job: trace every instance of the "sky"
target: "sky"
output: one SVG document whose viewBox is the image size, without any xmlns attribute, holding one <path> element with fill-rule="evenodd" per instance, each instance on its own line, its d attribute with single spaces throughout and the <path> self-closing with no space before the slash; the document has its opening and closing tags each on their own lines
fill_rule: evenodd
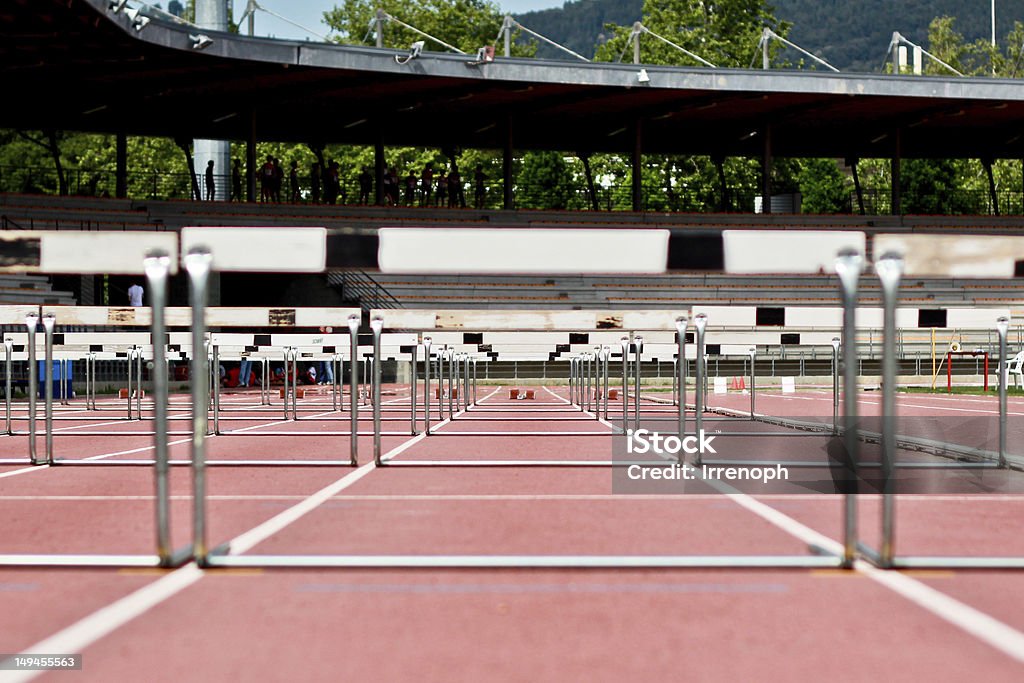
<svg viewBox="0 0 1024 683">
<path fill-rule="evenodd" d="M 334 0 L 258 0 L 259 4 L 266 9 L 322 34 L 326 34 L 327 28 L 321 21 L 323 13 L 341 3 Z M 308 38 L 315 40 L 314 36 L 279 19 L 265 12 L 256 12 L 255 32 L 259 35 L 302 40 Z M 565 0 L 495 0 L 502 10 L 513 14 L 562 6 Z M 244 12 L 247 4 L 246 0 L 234 0 L 233 16 L 237 18 Z M 247 30 L 243 25 L 243 33 Z"/>
</svg>

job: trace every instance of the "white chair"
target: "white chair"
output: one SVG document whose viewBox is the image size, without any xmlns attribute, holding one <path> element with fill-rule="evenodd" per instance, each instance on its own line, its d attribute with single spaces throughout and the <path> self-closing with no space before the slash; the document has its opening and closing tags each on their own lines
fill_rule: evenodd
<svg viewBox="0 0 1024 683">
<path fill-rule="evenodd" d="M 1014 386 L 1024 388 L 1024 349 L 1012 358 L 1007 366 L 1007 373 L 1014 376 Z"/>
</svg>

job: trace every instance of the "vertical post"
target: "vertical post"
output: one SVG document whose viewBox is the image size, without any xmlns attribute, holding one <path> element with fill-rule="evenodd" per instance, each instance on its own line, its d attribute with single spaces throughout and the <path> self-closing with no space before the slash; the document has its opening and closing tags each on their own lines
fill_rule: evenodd
<svg viewBox="0 0 1024 683">
<path fill-rule="evenodd" d="M 375 46 L 379 48 L 383 48 L 383 27 L 387 17 L 383 9 L 377 9 L 375 16 Z"/>
<path fill-rule="evenodd" d="M 284 411 L 283 418 L 286 422 L 289 416 L 288 407 L 288 400 L 290 393 L 290 380 L 291 374 L 289 348 L 284 348 L 282 352 L 284 376 L 283 377 L 284 382 L 283 389 L 283 409 Z"/>
<path fill-rule="evenodd" d="M 1007 380 L 1008 376 L 1007 359 L 1007 333 L 1010 320 L 1006 317 L 999 317 L 996 324 L 999 337 L 999 361 L 998 365 L 999 379 L 999 452 L 998 467 L 1007 468 L 1006 452 L 1007 430 Z"/>
<path fill-rule="evenodd" d="M 857 530 L 856 503 L 859 446 L 857 424 L 858 413 L 857 394 L 856 304 L 859 279 L 863 265 L 863 257 L 853 249 L 844 249 L 837 257 L 835 268 L 839 278 L 843 308 L 842 342 L 843 362 L 844 441 L 850 481 L 845 491 L 844 526 L 844 543 L 843 566 L 851 567 L 855 559 Z"/>
<path fill-rule="evenodd" d="M 132 405 L 133 383 L 133 369 L 134 347 L 127 352 L 127 396 L 128 418 L 129 422 L 133 416 Z"/>
<path fill-rule="evenodd" d="M 37 398 L 38 389 L 37 384 L 37 367 L 36 334 L 39 318 L 37 314 L 33 313 L 26 316 L 25 322 L 28 334 L 27 338 L 29 375 L 28 382 L 29 405 L 28 410 L 29 457 L 31 465 L 45 464 L 37 459 L 36 428 Z"/>
<path fill-rule="evenodd" d="M 570 397 L 569 399 L 571 404 L 575 404 L 574 371 L 575 373 L 575 359 L 571 358 L 569 361 L 569 393 Z"/>
<path fill-rule="evenodd" d="M 411 409 L 411 420 L 410 429 L 413 436 L 417 435 L 417 388 L 418 356 L 418 343 L 413 343 L 411 353 L 411 389 L 410 393 Z"/>
<path fill-rule="evenodd" d="M 292 393 L 291 397 L 292 405 L 292 420 L 298 421 L 297 402 L 298 393 L 297 388 L 297 372 L 299 352 L 297 348 L 293 347 L 290 349 L 292 376 Z"/>
<path fill-rule="evenodd" d="M 839 422 L 838 418 L 839 410 L 839 359 L 840 337 L 834 337 L 831 341 L 833 349 L 832 371 L 833 377 L 833 435 L 839 435 Z"/>
<path fill-rule="evenodd" d="M 628 430 L 628 391 L 629 387 L 628 378 L 628 372 L 629 364 L 628 360 L 629 352 L 629 338 L 624 336 L 620 340 L 622 355 L 622 433 L 626 434 Z"/>
<path fill-rule="evenodd" d="M 773 190 L 772 178 L 773 166 L 772 126 L 769 124 L 764 127 L 763 132 L 762 175 L 761 179 L 762 183 L 762 213 L 767 214 L 772 214 L 771 202 Z"/>
<path fill-rule="evenodd" d="M 12 406 L 11 402 L 12 384 L 12 367 L 13 344 L 12 340 L 8 338 L 4 340 L 5 354 L 6 377 L 5 384 L 5 430 L 8 435 L 12 435 Z"/>
<path fill-rule="evenodd" d="M 256 129 L 257 119 L 255 109 L 249 113 L 250 120 L 247 132 L 246 149 L 246 168 L 247 202 L 252 203 L 257 202 L 257 192 L 256 188 L 257 182 L 256 172 L 257 168 L 257 150 Z"/>
<path fill-rule="evenodd" d="M 455 370 L 455 350 L 452 348 L 448 350 L 448 374 L 448 411 L 449 419 L 455 420 L 453 406 L 454 395 L 457 391 L 457 376 Z"/>
<path fill-rule="evenodd" d="M 115 196 L 118 198 L 126 198 L 128 185 L 127 178 L 127 137 L 123 132 L 119 132 L 116 136 L 116 163 Z"/>
<path fill-rule="evenodd" d="M 439 413 L 439 420 L 444 420 L 444 369 L 445 359 L 447 352 L 447 347 L 445 344 L 439 351 L 437 355 L 437 375 L 438 379 L 437 398 Z"/>
<path fill-rule="evenodd" d="M 381 380 L 381 334 L 383 327 L 383 319 L 379 315 L 372 318 L 370 325 L 373 336 L 373 360 L 372 381 L 373 403 L 373 430 L 374 436 L 373 449 L 374 461 L 377 466 L 382 466 L 381 457 L 382 453 L 381 440 L 381 398 L 380 394 Z"/>
<path fill-rule="evenodd" d="M 477 404 L 477 397 L 478 391 L 477 375 L 478 359 L 474 358 L 472 366 L 473 370 L 472 380 L 473 386 L 472 388 L 473 392 L 473 396 L 472 403 L 475 407 Z"/>
<path fill-rule="evenodd" d="M 428 336 L 423 337 L 425 377 L 424 380 L 424 430 L 426 435 L 430 435 L 431 407 L 430 395 L 431 379 L 431 350 L 432 338 Z"/>
<path fill-rule="evenodd" d="M 505 15 L 503 19 L 502 31 L 504 38 L 504 57 L 511 57 L 511 37 L 513 18 L 509 15 Z"/>
<path fill-rule="evenodd" d="M 211 343 L 212 359 L 212 365 L 215 371 L 213 387 L 213 434 L 220 435 L 219 423 L 220 401 L 220 392 L 221 384 L 219 370 L 220 366 L 219 351 L 219 346 Z"/>
<path fill-rule="evenodd" d="M 675 324 L 677 335 L 677 352 L 678 356 L 674 376 L 678 386 L 679 392 L 677 408 L 678 412 L 677 416 L 678 420 L 677 436 L 681 441 L 685 436 L 685 411 L 684 388 L 681 369 L 685 366 L 685 352 L 684 348 L 686 333 L 689 322 L 688 318 L 684 316 L 675 318 Z M 684 462 L 684 452 L 680 449 L 679 456 L 680 463 Z"/>
<path fill-rule="evenodd" d="M 749 349 L 750 359 L 750 376 L 751 380 L 749 389 L 750 393 L 750 413 L 752 419 L 755 414 L 755 410 L 756 406 L 755 402 L 756 392 L 756 372 L 755 368 L 756 360 L 756 347 L 752 347 Z"/>
<path fill-rule="evenodd" d="M 763 27 L 761 42 L 762 52 L 762 70 L 770 70 L 769 43 L 771 35 L 770 29 Z"/>
<path fill-rule="evenodd" d="M 595 420 L 601 420 L 602 384 L 602 348 L 599 346 L 594 346 L 593 367 L 594 386 L 593 391 Z"/>
<path fill-rule="evenodd" d="M 208 250 L 194 247 L 185 257 L 184 264 L 189 277 L 192 314 L 192 338 L 193 352 L 191 373 L 192 379 L 192 438 L 191 451 L 193 482 L 193 557 L 200 566 L 205 565 L 208 552 L 206 522 L 206 443 L 208 424 L 209 387 L 208 382 L 207 354 L 203 351 L 206 332 L 205 313 L 208 281 L 212 265 L 212 256 Z"/>
<path fill-rule="evenodd" d="M 636 120 L 634 128 L 634 144 L 632 152 L 632 211 L 639 212 L 643 211 L 642 161 L 643 137 L 643 122 L 640 118 Z"/>
<path fill-rule="evenodd" d="M 704 396 L 706 368 L 703 361 L 705 348 L 705 335 L 707 324 L 707 314 L 699 313 L 693 318 L 696 331 L 696 369 L 695 392 L 695 434 L 699 443 L 703 429 Z M 703 453 L 698 449 L 695 460 L 695 465 L 700 466 Z"/>
<path fill-rule="evenodd" d="M 899 287 L 904 265 L 903 256 L 889 251 L 876 260 L 875 269 L 882 286 L 883 302 L 884 328 L 882 368 L 882 425 L 881 474 L 883 503 L 882 518 L 882 539 L 879 556 L 881 566 L 888 568 L 892 566 L 894 555 L 894 476 L 896 441 L 896 393 L 897 371 L 896 342 L 896 308 L 899 296 Z"/>
<path fill-rule="evenodd" d="M 358 465 L 358 440 L 359 418 L 358 394 L 359 390 L 358 367 L 358 332 L 360 321 L 360 315 L 352 314 L 347 319 L 350 338 L 350 430 L 350 463 L 353 467 Z"/>
<path fill-rule="evenodd" d="M 634 428 L 638 430 L 640 421 L 640 400 L 641 382 L 642 366 L 643 338 L 639 336 L 634 336 L 634 351 L 635 367 L 634 386 L 635 390 L 634 401 Z"/>
<path fill-rule="evenodd" d="M 53 338 L 55 323 L 55 316 L 51 313 L 43 316 L 45 352 L 44 387 L 45 444 L 46 462 L 52 465 L 54 461 L 53 450 Z"/>
<path fill-rule="evenodd" d="M 152 309 L 151 334 L 153 349 L 154 452 L 154 469 L 156 504 L 157 551 L 161 565 L 169 565 L 171 558 L 169 483 L 169 468 L 167 420 L 168 380 L 167 374 L 165 309 L 167 294 L 167 281 L 171 258 L 166 252 L 156 251 L 151 253 L 143 260 Z"/>
<path fill-rule="evenodd" d="M 643 26 L 641 22 L 637 20 L 634 24 L 631 36 L 633 40 L 633 61 L 634 65 L 639 65 L 641 62 L 641 52 L 640 37 L 643 30 Z"/>
<path fill-rule="evenodd" d="M 902 210 L 901 201 L 902 197 L 901 172 L 901 156 L 902 154 L 901 133 L 900 129 L 896 129 L 894 133 L 894 149 L 891 161 L 891 199 L 892 215 L 898 216 L 902 214 Z"/>
<path fill-rule="evenodd" d="M 375 172 L 374 190 L 375 204 L 379 206 L 384 204 L 383 184 L 382 180 L 386 171 L 386 164 L 385 153 L 382 130 L 377 130 L 374 144 L 374 162 Z"/>
<path fill-rule="evenodd" d="M 508 114 L 505 121 L 505 133 L 502 165 L 503 179 L 503 209 L 509 211 L 514 209 L 513 182 L 514 128 L 512 116 Z M 506 40 L 508 40 L 508 34 L 506 34 Z"/>
</svg>

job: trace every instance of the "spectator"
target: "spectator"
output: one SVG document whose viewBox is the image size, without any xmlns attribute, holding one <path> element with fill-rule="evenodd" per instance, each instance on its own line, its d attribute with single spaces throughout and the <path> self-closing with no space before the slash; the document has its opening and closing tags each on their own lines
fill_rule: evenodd
<svg viewBox="0 0 1024 683">
<path fill-rule="evenodd" d="M 475 192 L 475 209 L 483 209 L 484 207 L 486 191 L 486 175 L 485 175 L 481 164 L 477 164 L 474 172 Z"/>
<path fill-rule="evenodd" d="M 281 203 L 281 193 L 283 182 L 284 172 L 280 165 L 280 160 L 275 158 L 273 160 L 274 178 L 273 189 L 274 201 L 277 203 Z"/>
<path fill-rule="evenodd" d="M 242 202 L 242 178 L 240 160 L 235 159 L 233 163 L 232 174 L 232 194 L 230 200 Z"/>
<path fill-rule="evenodd" d="M 135 307 L 141 307 L 143 304 L 144 288 L 134 281 L 127 291 L 130 306 Z"/>
<path fill-rule="evenodd" d="M 273 186 L 275 175 L 274 165 L 272 156 L 268 155 L 266 162 L 260 167 L 261 202 L 266 203 L 272 201 L 273 197 Z"/>
<path fill-rule="evenodd" d="M 294 159 L 291 164 L 291 167 L 289 175 L 291 195 L 291 202 L 296 204 L 300 202 L 301 196 L 299 184 L 298 169 L 298 162 Z"/>
<path fill-rule="evenodd" d="M 431 202 L 433 186 L 433 169 L 432 164 L 427 163 L 424 168 L 421 174 L 421 187 L 420 206 L 430 206 Z"/>
<path fill-rule="evenodd" d="M 454 207 L 466 208 L 465 196 L 460 174 L 457 166 L 453 165 L 448 178 L 449 194 L 449 208 L 456 208 Z"/>
<path fill-rule="evenodd" d="M 239 368 L 238 381 L 238 387 L 248 387 L 251 379 L 252 379 L 251 365 L 251 361 L 249 357 L 242 357 Z"/>
<path fill-rule="evenodd" d="M 415 202 L 415 197 L 417 186 L 417 179 L 414 173 L 410 170 L 405 179 L 405 192 L 404 201 L 406 206 L 413 206 Z"/>
<path fill-rule="evenodd" d="M 340 186 L 340 167 L 337 161 L 330 160 L 324 181 L 325 195 L 324 199 L 327 204 L 335 204 L 338 198 Z"/>
<path fill-rule="evenodd" d="M 392 200 L 392 181 L 390 171 L 385 170 L 381 180 L 382 194 L 382 200 L 385 205 Z"/>
<path fill-rule="evenodd" d="M 321 200 L 321 167 L 319 161 L 314 161 L 311 165 L 310 169 L 311 187 L 311 199 L 313 204 L 319 204 Z"/>
<path fill-rule="evenodd" d="M 446 205 L 448 185 L 448 178 L 446 172 L 442 170 L 437 182 L 437 192 L 436 196 L 437 200 L 437 206 L 442 207 Z"/>
<path fill-rule="evenodd" d="M 209 159 L 205 172 L 206 197 L 207 201 L 214 201 L 215 199 L 214 161 Z"/>
<path fill-rule="evenodd" d="M 359 204 L 366 205 L 370 203 L 370 194 L 372 190 L 373 178 L 368 167 L 364 167 L 358 178 L 360 191 Z"/>
</svg>

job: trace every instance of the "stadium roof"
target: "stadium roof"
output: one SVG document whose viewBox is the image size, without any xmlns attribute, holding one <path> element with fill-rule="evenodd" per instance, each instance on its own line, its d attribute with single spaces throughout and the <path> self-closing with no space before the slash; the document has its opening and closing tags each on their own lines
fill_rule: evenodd
<svg viewBox="0 0 1024 683">
<path fill-rule="evenodd" d="M 887 157 L 900 138 L 903 156 L 1024 158 L 1024 84 L 1010 80 L 645 66 L 650 82 L 641 82 L 636 65 L 496 58 L 492 63 L 477 63 L 474 56 L 425 52 L 403 65 L 396 61 L 405 51 L 256 38 L 203 30 L 214 42 L 201 51 L 192 47 L 196 28 L 154 18 L 140 31 L 124 13 L 111 13 L 108 0 L 0 0 L 0 71 L 7 97 L 0 111 L 0 126 L 245 140 L 253 124 L 259 140 L 338 143 L 434 146 L 502 148 L 511 124 L 515 149 L 629 152 L 635 147 L 634 126 L 641 121 L 645 153 L 693 153 L 729 156 L 760 156 L 764 150 L 764 132 L 769 125 L 774 156 Z"/>
</svg>

